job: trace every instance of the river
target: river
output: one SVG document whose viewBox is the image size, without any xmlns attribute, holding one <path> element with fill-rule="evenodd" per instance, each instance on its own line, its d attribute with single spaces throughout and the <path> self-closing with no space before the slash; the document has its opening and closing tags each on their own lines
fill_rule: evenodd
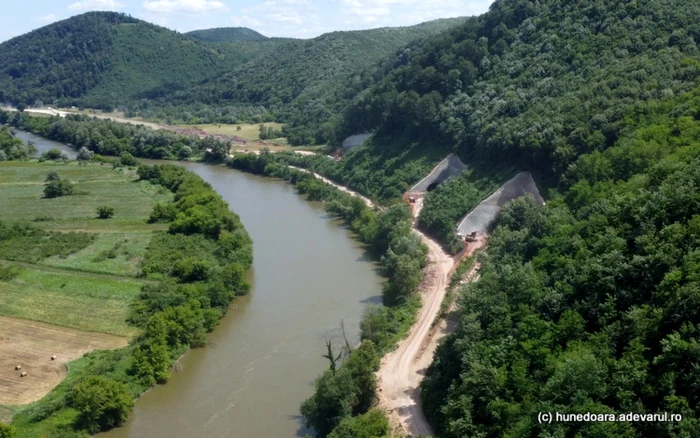
<svg viewBox="0 0 700 438">
<path fill-rule="evenodd" d="M 341 342 L 339 327 L 342 320 L 352 342 L 357 342 L 360 318 L 367 303 L 380 303 L 382 280 L 365 249 L 339 222 L 328 218 L 320 204 L 307 202 L 286 182 L 246 174 L 222 167 L 196 163 L 180 163 L 209 182 L 240 216 L 254 243 L 254 261 L 251 274 L 252 288 L 249 295 L 236 300 L 232 308 L 209 338 L 207 347 L 190 351 L 180 360 L 170 381 L 149 391 L 140 398 L 125 426 L 100 435 L 104 438 L 153 437 L 181 438 L 190 437 L 295 437 L 308 433 L 299 414 L 299 404 L 313 392 L 313 381 L 329 364 L 322 356 L 325 352 L 325 339 L 333 338 L 339 347 Z M 57 145 L 35 136 L 33 140 L 40 151 Z"/>
<path fill-rule="evenodd" d="M 51 149 L 56 148 L 64 152 L 71 159 L 75 159 L 77 156 L 77 151 L 73 148 L 63 143 L 52 141 L 28 132 L 13 128 L 17 138 L 19 138 L 25 142 L 33 142 L 35 147 L 37 148 L 37 154 L 38 156 Z"/>
</svg>

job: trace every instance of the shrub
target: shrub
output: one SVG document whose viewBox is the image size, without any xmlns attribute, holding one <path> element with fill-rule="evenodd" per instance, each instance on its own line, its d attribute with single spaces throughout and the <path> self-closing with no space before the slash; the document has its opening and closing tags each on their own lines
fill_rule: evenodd
<svg viewBox="0 0 700 438">
<path fill-rule="evenodd" d="M 124 166 L 139 166 L 140 163 L 138 159 L 137 159 L 132 155 L 129 153 L 125 152 L 120 155 L 120 164 Z"/>
<path fill-rule="evenodd" d="M 21 269 L 17 267 L 13 266 L 5 266 L 0 264 L 0 281 L 9 281 L 17 277 L 21 271 Z"/>
<path fill-rule="evenodd" d="M 28 224 L 17 224 L 10 226 L 0 222 L 0 259 L 36 263 L 48 257 L 57 256 L 64 258 L 90 245 L 95 239 L 94 233 L 79 233 L 47 232 Z"/>
<path fill-rule="evenodd" d="M 81 147 L 79 151 L 77 156 L 77 160 L 83 161 L 87 161 L 91 160 L 94 156 L 94 152 L 91 151 L 85 147 Z"/>
<path fill-rule="evenodd" d="M 85 428 L 94 433 L 121 425 L 127 418 L 134 404 L 125 384 L 100 376 L 88 376 L 73 387 L 71 394 L 71 405 L 79 411 L 79 420 Z"/>
<path fill-rule="evenodd" d="M 47 160 L 60 161 L 64 161 L 68 159 L 67 155 L 57 148 L 52 148 L 42 154 L 42 158 L 46 159 Z"/>
<path fill-rule="evenodd" d="M 173 203 L 158 203 L 153 206 L 153 210 L 149 218 L 149 223 L 164 222 L 169 222 L 174 219 L 177 212 Z"/>
<path fill-rule="evenodd" d="M 99 206 L 96 211 L 99 219 L 106 219 L 111 218 L 114 214 L 114 208 L 109 206 Z"/>
<path fill-rule="evenodd" d="M 62 178 L 55 172 L 51 172 L 46 178 L 46 184 L 44 184 L 44 198 L 57 198 L 60 196 L 67 196 L 73 194 L 73 184 L 69 180 Z"/>
<path fill-rule="evenodd" d="M 382 411 L 378 409 L 373 409 L 364 414 L 356 417 L 345 417 L 329 436 L 329 438 L 375 438 L 390 437 L 391 430 L 387 419 Z"/>
<path fill-rule="evenodd" d="M 4 424 L 5 423 L 0 423 L 0 438 L 16 438 L 16 432 L 15 430 L 12 426 Z"/>
<path fill-rule="evenodd" d="M 53 181 L 57 181 L 61 179 L 57 172 L 53 171 L 46 176 L 45 182 Z"/>
</svg>

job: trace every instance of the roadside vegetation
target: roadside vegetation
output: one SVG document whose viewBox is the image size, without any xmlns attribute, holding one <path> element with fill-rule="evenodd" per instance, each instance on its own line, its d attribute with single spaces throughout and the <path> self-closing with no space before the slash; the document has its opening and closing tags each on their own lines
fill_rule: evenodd
<svg viewBox="0 0 700 438">
<path fill-rule="evenodd" d="M 421 301 L 414 293 L 422 279 L 422 269 L 425 265 L 427 249 L 416 235 L 411 233 L 411 213 L 407 203 L 398 203 L 380 211 L 369 208 L 360 198 L 347 194 L 307 173 L 292 169 L 277 162 L 277 155 L 264 152 L 260 155 L 248 154 L 238 155 L 227 161 L 231 168 L 286 179 L 296 186 L 300 194 L 306 194 L 309 200 L 323 201 L 328 212 L 344 220 L 357 235 L 381 261 L 382 273 L 388 280 L 383 289 L 383 306 L 368 306 L 361 324 L 361 343 L 356 349 L 348 345 L 334 347 L 328 343 L 329 369 L 317 379 L 314 395 L 302 404 L 301 411 L 310 427 L 320 436 L 348 437 L 371 433 L 388 433 L 388 423 L 381 413 L 370 410 L 374 403 L 377 383 L 375 376 L 381 356 L 392 349 L 414 322 Z"/>
</svg>

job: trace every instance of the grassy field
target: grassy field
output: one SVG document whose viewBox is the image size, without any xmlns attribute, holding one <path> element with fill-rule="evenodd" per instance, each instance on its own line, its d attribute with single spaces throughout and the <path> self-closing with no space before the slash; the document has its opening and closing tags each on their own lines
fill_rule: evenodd
<svg viewBox="0 0 700 438">
<path fill-rule="evenodd" d="M 65 258 L 54 256 L 45 259 L 42 264 L 74 270 L 98 273 L 113 274 L 128 276 L 136 276 L 140 271 L 141 254 L 144 254 L 151 238 L 151 232 L 125 232 L 100 233 L 92 245 Z"/>
<path fill-rule="evenodd" d="M 134 169 L 115 169 L 97 164 L 81 165 L 70 163 L 2 162 L 0 166 L 0 221 L 7 223 L 28 222 L 41 229 L 60 232 L 75 231 L 91 233 L 96 237 L 90 245 L 66 257 L 52 256 L 38 261 L 34 264 L 3 261 L 4 265 L 14 265 L 21 268 L 20 274 L 12 280 L 0 281 L 0 315 L 23 318 L 82 330 L 130 337 L 136 334 L 136 330 L 125 323 L 129 305 L 138 293 L 143 281 L 137 277 L 142 259 L 154 231 L 164 229 L 164 225 L 146 223 L 154 203 L 171 199 L 171 192 L 143 181 L 137 182 Z M 52 199 L 43 198 L 43 181 L 51 170 L 74 183 L 76 194 Z M 95 209 L 102 205 L 112 206 L 116 212 L 111 219 L 97 219 Z"/>
<path fill-rule="evenodd" d="M 42 228 L 49 227 L 53 229 L 100 228 L 117 229 L 123 224 L 132 228 L 135 222 L 146 228 L 144 221 L 150 214 L 153 203 L 169 200 L 171 195 L 166 189 L 144 182 L 132 182 L 136 177 L 134 170 L 112 169 L 108 166 L 92 165 L 80 166 L 73 162 L 65 164 L 56 163 L 4 162 L 0 164 L 0 215 L 0 221 L 43 220 Z M 68 178 L 74 183 L 77 195 L 47 199 L 43 198 L 43 186 L 45 177 L 50 171 L 55 171 L 63 178 Z M 106 221 L 97 219 L 95 211 L 99 205 L 109 205 L 114 207 L 115 211 L 114 217 Z"/>
<path fill-rule="evenodd" d="M 199 128 L 209 134 L 234 135 L 241 137 L 248 140 L 260 140 L 259 135 L 259 123 L 247 124 L 207 124 L 185 125 L 171 125 L 171 127 L 180 128 Z M 59 110 L 77 114 L 81 114 L 91 116 L 97 116 L 128 120 L 137 123 L 141 122 L 155 124 L 155 122 L 147 122 L 140 118 L 126 118 L 123 111 L 103 112 L 102 110 L 90 109 L 59 108 Z M 274 122 L 262 123 L 267 127 L 271 127 L 275 130 L 282 130 L 283 124 Z M 281 139 L 268 140 L 272 143 L 279 145 L 287 145 L 286 139 L 280 138 Z M 163 123 L 159 123 L 163 127 L 168 127 Z M 34 115 L 41 116 L 41 114 L 32 114 Z"/>
<path fill-rule="evenodd" d="M 111 277 L 104 275 L 47 268 L 37 265 L 21 264 L 21 274 L 12 280 L 2 282 L 2 300 L 0 304 L 0 315 L 10 316 L 75 328 L 81 330 L 125 336 L 134 336 L 138 331 L 126 323 L 129 305 L 138 295 L 142 283 L 128 277 Z M 11 261 L 3 264 L 13 264 Z"/>
<path fill-rule="evenodd" d="M 173 125 L 182 128 L 198 128 L 210 134 L 232 135 L 241 137 L 245 139 L 253 141 L 260 140 L 259 133 L 259 124 L 200 124 L 196 125 Z M 281 130 L 283 125 L 279 123 L 268 122 L 263 124 L 267 127 L 271 127 L 276 130 Z M 282 142 L 276 144 L 286 144 L 286 140 L 278 139 Z"/>
</svg>

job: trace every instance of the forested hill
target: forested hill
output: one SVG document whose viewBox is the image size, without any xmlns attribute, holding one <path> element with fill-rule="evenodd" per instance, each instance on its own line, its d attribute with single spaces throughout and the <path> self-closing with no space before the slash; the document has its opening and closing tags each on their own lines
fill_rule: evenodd
<svg viewBox="0 0 700 438">
<path fill-rule="evenodd" d="M 17 104 L 34 105 L 38 103 L 54 104 L 56 100 L 64 104 L 74 103 L 94 107 L 116 106 L 147 90 L 167 84 L 171 88 L 179 89 L 184 85 L 233 67 L 258 55 L 268 47 L 241 43 L 215 47 L 161 27 L 121 14 L 109 12 L 90 12 L 49 25 L 0 44 L 0 101 L 8 101 Z"/>
<path fill-rule="evenodd" d="M 538 0 L 497 0 L 486 13 L 386 61 L 383 74 L 366 83 L 373 84 L 357 97 L 340 123 L 320 127 L 316 120 L 297 120 L 298 129 L 315 127 L 333 133 L 335 142 L 358 131 L 376 130 L 381 138 L 404 138 L 403 144 L 416 144 L 418 148 L 439 144 L 467 157 L 510 162 L 532 169 L 556 174 L 564 171 L 577 155 L 610 146 L 618 137 L 625 110 L 635 103 L 656 100 L 686 91 L 700 78 L 700 52 L 696 44 L 700 39 L 700 3 L 681 0 L 608 0 L 600 1 Z M 377 157 L 381 151 L 366 151 L 367 157 Z M 375 147 L 381 149 L 387 142 L 377 141 Z"/>
<path fill-rule="evenodd" d="M 313 111 L 309 106 L 323 113 L 321 118 L 328 117 L 329 110 L 317 104 L 321 98 L 338 91 L 347 77 L 375 64 L 415 40 L 421 40 L 464 22 L 465 18 L 453 18 L 432 21 L 413 26 L 327 33 L 313 39 L 299 40 L 269 39 L 263 43 L 277 43 L 269 53 L 229 71 L 198 86 L 162 97 L 157 104 L 165 106 L 172 104 L 197 106 L 202 104 L 218 106 L 254 105 L 263 106 L 277 115 L 281 113 L 296 113 L 300 111 Z M 203 121 L 227 121 L 213 119 L 219 111 L 209 106 L 197 114 Z M 141 109 L 149 103 L 143 102 Z"/>
<path fill-rule="evenodd" d="M 700 190 L 700 86 L 694 92 L 657 103 L 639 105 L 623 123 L 623 136 L 608 150 L 582 155 L 566 174 L 566 189 L 544 207 L 523 199 L 512 202 L 500 214 L 481 265 L 480 281 L 461 289 L 459 327 L 439 348 L 432 366 L 428 369 L 421 394 L 425 411 L 439 438 L 478 437 L 697 437 L 700 424 Z M 682 421 L 555 421 L 551 424 L 537 424 L 538 412 L 614 414 L 640 413 L 653 414 L 666 412 L 682 416 Z"/>
<path fill-rule="evenodd" d="M 243 27 L 227 27 L 223 28 L 217 28 L 197 30 L 188 32 L 185 34 L 195 39 L 208 42 L 230 42 L 253 41 L 259 41 L 268 39 L 267 37 L 251 29 Z"/>
</svg>

